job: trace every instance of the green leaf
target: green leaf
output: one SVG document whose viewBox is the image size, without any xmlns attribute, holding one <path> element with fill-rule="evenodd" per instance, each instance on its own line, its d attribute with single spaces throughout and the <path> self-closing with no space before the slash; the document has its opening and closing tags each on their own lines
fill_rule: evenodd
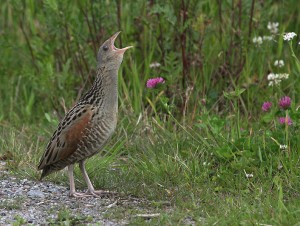
<svg viewBox="0 0 300 226">
<path fill-rule="evenodd" d="M 271 113 L 267 113 L 263 115 L 262 120 L 262 121 L 266 123 L 270 123 L 274 118 L 274 113 L 270 112 Z"/>
<path fill-rule="evenodd" d="M 51 118 L 49 114 L 47 113 L 43 114 L 45 115 L 45 119 L 46 118 L 48 122 L 51 122 Z"/>
<path fill-rule="evenodd" d="M 216 148 L 216 153 L 221 157 L 229 160 L 230 159 L 234 156 L 231 149 L 228 147 L 221 147 L 217 149 Z"/>
<path fill-rule="evenodd" d="M 51 9 L 56 12 L 58 11 L 58 6 L 56 0 L 44 0 L 44 3 L 46 7 Z"/>
<path fill-rule="evenodd" d="M 242 88 L 242 89 L 237 88 L 235 91 L 225 92 L 224 90 L 223 94 L 225 98 L 229 99 L 233 99 L 238 97 L 247 89 Z"/>
</svg>

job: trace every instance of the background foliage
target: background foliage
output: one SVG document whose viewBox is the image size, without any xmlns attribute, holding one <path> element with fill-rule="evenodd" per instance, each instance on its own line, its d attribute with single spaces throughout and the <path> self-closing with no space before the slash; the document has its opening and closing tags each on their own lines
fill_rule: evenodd
<svg viewBox="0 0 300 226">
<path fill-rule="evenodd" d="M 297 0 L 284 1 L 226 0 L 139 1 L 47 0 L 43 1 L 25 0 L 3 0 L 0 4 L 0 44 L 1 48 L 0 67 L 0 98 L 1 158 L 10 160 L 10 168 L 21 174 L 37 178 L 36 165 L 51 134 L 64 114 L 92 84 L 95 74 L 97 48 L 116 31 L 122 31 L 115 45 L 123 47 L 130 45 L 136 47 L 126 53 L 119 75 L 119 126 L 115 136 L 102 157 L 96 157 L 90 160 L 90 169 L 98 186 L 124 191 L 155 200 L 155 207 L 160 210 L 166 208 L 159 200 L 169 200 L 174 212 L 162 216 L 158 221 L 168 223 L 181 222 L 188 217 L 197 222 L 231 224 L 268 223 L 272 224 L 299 223 L 299 127 L 299 65 L 292 54 L 299 55 L 298 35 L 291 43 L 283 41 L 282 33 L 293 31 L 299 35 L 299 9 Z M 279 23 L 279 30 L 270 41 L 265 41 L 260 45 L 253 43 L 253 37 L 272 35 L 267 27 L 269 21 Z M 267 74 L 271 73 L 289 73 L 289 78 L 276 86 L 268 86 Z M 154 89 L 146 89 L 146 80 L 153 77 L 163 77 L 167 81 Z M 276 106 L 281 96 L 291 96 L 292 104 L 289 110 L 283 111 Z M 283 126 L 278 123 L 278 116 L 291 115 L 293 126 Z M 273 102 L 272 112 L 262 113 L 261 104 L 266 100 Z M 67 181 L 63 174 L 58 173 L 49 178 L 54 181 Z M 274 60 L 283 59 L 286 65 L 281 69 L 274 66 Z M 149 67 L 154 62 L 160 63 L 160 68 Z M 283 151 L 281 145 L 287 146 Z"/>
</svg>

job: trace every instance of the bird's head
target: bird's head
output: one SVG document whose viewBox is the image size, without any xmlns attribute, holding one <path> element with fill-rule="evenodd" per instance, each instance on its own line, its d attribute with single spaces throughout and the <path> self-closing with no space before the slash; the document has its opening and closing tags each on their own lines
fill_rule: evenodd
<svg viewBox="0 0 300 226">
<path fill-rule="evenodd" d="M 119 31 L 110 38 L 103 43 L 100 47 L 97 56 L 97 62 L 98 66 L 106 66 L 104 67 L 108 70 L 118 69 L 123 59 L 123 55 L 126 50 L 132 47 L 133 46 L 130 46 L 120 49 L 114 46 L 115 39 L 116 39 L 120 32 L 121 31 Z"/>
</svg>

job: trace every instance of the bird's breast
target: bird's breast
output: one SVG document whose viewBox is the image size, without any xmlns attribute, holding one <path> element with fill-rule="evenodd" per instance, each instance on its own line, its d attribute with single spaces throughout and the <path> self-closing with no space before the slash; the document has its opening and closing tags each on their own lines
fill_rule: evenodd
<svg viewBox="0 0 300 226">
<path fill-rule="evenodd" d="M 102 112 L 102 114 L 96 114 L 91 123 L 90 129 L 87 131 L 86 142 L 85 142 L 90 150 L 90 151 L 95 152 L 102 148 L 105 143 L 107 142 L 114 132 L 116 127 L 117 121 L 117 114 L 116 112 L 112 112 L 108 113 Z"/>
</svg>

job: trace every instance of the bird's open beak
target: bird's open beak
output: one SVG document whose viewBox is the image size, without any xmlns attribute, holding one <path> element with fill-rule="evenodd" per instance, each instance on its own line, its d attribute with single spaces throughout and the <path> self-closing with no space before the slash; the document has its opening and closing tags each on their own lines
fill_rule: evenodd
<svg viewBox="0 0 300 226">
<path fill-rule="evenodd" d="M 111 40 L 112 50 L 119 54 L 124 54 L 124 52 L 128 49 L 133 47 L 134 46 L 130 46 L 120 49 L 114 46 L 114 43 L 117 37 L 121 31 L 120 31 L 116 33 L 109 39 Z"/>
</svg>

